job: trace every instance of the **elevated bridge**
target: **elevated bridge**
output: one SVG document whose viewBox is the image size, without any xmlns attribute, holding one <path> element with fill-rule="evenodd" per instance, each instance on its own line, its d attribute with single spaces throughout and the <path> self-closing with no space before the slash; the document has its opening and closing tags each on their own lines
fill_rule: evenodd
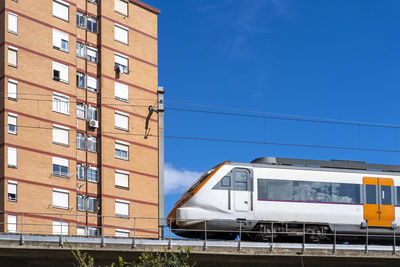
<svg viewBox="0 0 400 267">
<path fill-rule="evenodd" d="M 52 235 L 37 235 L 3 234 L 0 237 L 0 258 L 1 266 L 72 266 L 73 258 L 71 251 L 71 247 L 87 252 L 95 258 L 97 264 L 108 265 L 122 256 L 126 261 L 136 260 L 142 252 L 162 252 L 166 250 L 178 251 L 179 247 L 191 249 L 191 260 L 196 261 L 197 266 L 218 266 L 243 267 L 243 263 L 253 266 L 322 266 L 326 267 L 333 266 L 400 266 L 400 246 L 386 245 L 364 245 L 281 243 L 228 241 L 202 240 L 168 239 L 163 240 L 105 237 L 60 236 Z"/>
</svg>

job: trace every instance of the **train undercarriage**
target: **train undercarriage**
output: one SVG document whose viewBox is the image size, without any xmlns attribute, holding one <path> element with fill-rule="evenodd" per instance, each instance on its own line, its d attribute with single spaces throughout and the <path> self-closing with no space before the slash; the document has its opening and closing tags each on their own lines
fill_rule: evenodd
<svg viewBox="0 0 400 267">
<path fill-rule="evenodd" d="M 250 222 L 238 222 L 239 226 L 234 227 L 229 230 L 221 230 L 222 228 L 212 227 L 216 225 L 211 222 L 206 222 L 210 227 L 206 227 L 203 221 L 194 228 L 188 229 L 181 228 L 176 225 L 173 225 L 172 231 L 179 236 L 190 238 L 230 240 L 234 240 L 239 238 L 244 241 L 267 242 L 293 242 L 322 243 L 332 243 L 335 239 L 339 242 L 346 242 L 359 243 L 365 242 L 367 235 L 369 240 L 378 240 L 397 239 L 400 243 L 400 228 L 378 227 L 365 227 L 353 225 L 332 225 L 316 224 L 294 223 L 270 222 L 257 222 L 250 227 L 244 224 Z"/>
</svg>

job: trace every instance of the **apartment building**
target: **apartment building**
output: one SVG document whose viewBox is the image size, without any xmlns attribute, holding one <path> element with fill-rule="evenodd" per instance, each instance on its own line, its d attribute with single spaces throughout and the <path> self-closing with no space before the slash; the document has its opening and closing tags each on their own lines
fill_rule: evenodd
<svg viewBox="0 0 400 267">
<path fill-rule="evenodd" d="M 72 235 L 108 235 L 128 237 L 135 231 L 136 236 L 157 237 L 157 220 L 144 218 L 156 218 L 158 214 L 158 143 L 156 138 L 143 138 L 148 106 L 156 104 L 158 83 L 157 32 L 157 17 L 160 11 L 137 0 L 3 0 L 0 4 L 0 48 L 3 55 L 0 59 L 0 84 L 3 96 L 0 101 L 3 122 L 0 133 L 3 159 L 0 164 L 0 212 L 1 232 L 15 232 Z M 157 117 L 151 117 L 150 128 L 157 130 Z"/>
</svg>

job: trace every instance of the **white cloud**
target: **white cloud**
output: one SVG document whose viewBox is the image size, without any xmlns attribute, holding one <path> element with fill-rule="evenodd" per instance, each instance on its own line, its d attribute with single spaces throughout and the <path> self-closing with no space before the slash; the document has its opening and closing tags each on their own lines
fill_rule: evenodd
<svg viewBox="0 0 400 267">
<path fill-rule="evenodd" d="M 165 179 L 164 185 L 165 187 L 165 194 L 178 194 L 182 193 L 190 187 L 197 178 L 199 178 L 202 173 L 201 172 L 193 171 L 182 169 L 178 169 L 166 162 L 164 171 Z"/>
</svg>

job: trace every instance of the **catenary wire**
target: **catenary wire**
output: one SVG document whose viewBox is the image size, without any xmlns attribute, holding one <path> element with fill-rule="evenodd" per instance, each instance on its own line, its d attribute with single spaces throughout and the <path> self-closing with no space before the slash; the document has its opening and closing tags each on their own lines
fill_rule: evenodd
<svg viewBox="0 0 400 267">
<path fill-rule="evenodd" d="M 394 149 L 380 149 L 376 148 L 356 147 L 339 146 L 317 145 L 306 144 L 294 143 L 272 142 L 259 141 L 255 140 L 232 139 L 220 138 L 208 138 L 202 137 L 184 136 L 168 135 L 163 136 L 168 139 L 173 139 L 195 141 L 202 141 L 215 142 L 230 143 L 253 144 L 270 145 L 287 146 L 296 147 L 319 148 L 329 149 L 346 150 L 362 151 L 381 152 L 387 152 L 396 153 L 400 152 L 400 150 Z M 105 134 L 115 134 L 120 135 L 135 136 L 144 137 L 144 134 L 130 133 L 103 132 L 101 132 L 96 134 L 98 135 Z M 17 127 L 38 129 L 45 130 L 53 130 L 53 128 L 40 126 L 23 126 L 18 125 Z M 159 136 L 151 134 L 147 136 L 155 138 Z M 70 131 L 80 132 L 79 130 L 75 129 L 70 129 Z"/>
</svg>

